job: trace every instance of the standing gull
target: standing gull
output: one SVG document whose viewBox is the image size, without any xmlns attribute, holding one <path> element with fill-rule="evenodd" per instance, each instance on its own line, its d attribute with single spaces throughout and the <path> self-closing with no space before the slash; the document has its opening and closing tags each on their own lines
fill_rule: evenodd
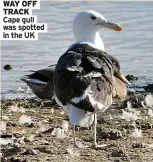
<svg viewBox="0 0 153 162">
<path fill-rule="evenodd" d="M 61 106 L 67 108 L 70 122 L 74 127 L 74 143 L 77 147 L 77 144 L 75 138 L 75 125 L 78 125 L 82 127 L 88 127 L 93 124 L 94 126 L 94 134 L 93 147 L 97 149 L 98 145 L 96 139 L 96 132 L 97 118 L 96 114 L 100 112 L 104 112 L 112 103 L 112 98 L 114 87 L 114 76 L 118 78 L 128 85 L 128 82 L 124 76 L 120 72 L 120 66 L 119 61 L 110 55 L 104 52 L 104 45 L 99 33 L 101 29 L 105 28 L 109 28 L 117 31 L 121 31 L 122 29 L 119 25 L 108 21 L 99 13 L 89 10 L 91 11 L 87 11 L 81 12 L 75 17 L 73 24 L 73 29 L 75 37 L 77 41 L 68 48 L 68 49 L 59 59 L 55 69 L 54 83 L 55 97 L 56 102 Z"/>
</svg>

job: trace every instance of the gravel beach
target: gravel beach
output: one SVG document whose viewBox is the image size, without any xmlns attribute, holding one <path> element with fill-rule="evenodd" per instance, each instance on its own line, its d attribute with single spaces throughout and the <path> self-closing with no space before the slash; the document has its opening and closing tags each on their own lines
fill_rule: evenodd
<svg viewBox="0 0 153 162">
<path fill-rule="evenodd" d="M 24 99 L 2 100 L 2 119 L 0 124 L 1 130 L 1 137 L 0 141 L 1 145 L 1 152 L 2 162 L 11 162 L 15 161 L 24 162 L 45 162 L 49 161 L 56 162 L 87 162 L 91 161 L 100 162 L 119 162 L 123 161 L 136 162 L 153 162 L 153 97 L 150 93 L 129 93 L 128 97 L 123 101 L 114 101 L 114 103 L 105 113 L 98 116 L 98 122 L 97 133 L 98 143 L 104 145 L 104 147 L 100 149 L 93 149 L 90 147 L 92 143 L 92 127 L 88 129 L 76 127 L 77 138 L 78 144 L 83 148 L 73 148 L 72 128 L 68 121 L 67 113 L 64 109 L 57 106 L 54 101 L 50 101 L 40 100 L 36 98 Z"/>
</svg>

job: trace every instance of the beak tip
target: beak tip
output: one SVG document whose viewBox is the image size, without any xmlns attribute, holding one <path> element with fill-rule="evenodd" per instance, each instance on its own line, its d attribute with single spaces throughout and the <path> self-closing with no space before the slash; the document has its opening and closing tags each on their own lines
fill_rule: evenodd
<svg viewBox="0 0 153 162">
<path fill-rule="evenodd" d="M 125 77 L 124 82 L 125 80 L 125 84 L 130 85 L 130 83 Z"/>
<path fill-rule="evenodd" d="M 128 82 L 125 84 L 130 85 L 130 83 Z"/>
<path fill-rule="evenodd" d="M 122 31 L 122 27 L 118 24 L 117 25 L 114 29 L 116 31 Z"/>
<path fill-rule="evenodd" d="M 118 27 L 113 30 L 117 31 L 122 31 L 122 28 L 120 27 Z"/>
<path fill-rule="evenodd" d="M 116 74 L 116 77 L 126 84 L 129 85 L 130 84 L 128 80 L 124 77 L 124 75 L 119 72 L 120 73 Z"/>
</svg>

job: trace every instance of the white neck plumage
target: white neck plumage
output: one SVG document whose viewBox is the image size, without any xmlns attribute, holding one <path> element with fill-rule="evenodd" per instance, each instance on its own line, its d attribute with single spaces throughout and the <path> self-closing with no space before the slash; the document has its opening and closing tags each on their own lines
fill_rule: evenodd
<svg viewBox="0 0 153 162">
<path fill-rule="evenodd" d="M 94 32 L 88 31 L 90 32 L 86 31 L 85 32 L 81 32 L 78 34 L 79 33 L 75 34 L 75 36 L 77 43 L 84 43 L 82 42 L 89 43 L 91 45 L 92 45 L 96 48 L 104 51 L 104 45 L 99 33 L 100 32 Z"/>
</svg>

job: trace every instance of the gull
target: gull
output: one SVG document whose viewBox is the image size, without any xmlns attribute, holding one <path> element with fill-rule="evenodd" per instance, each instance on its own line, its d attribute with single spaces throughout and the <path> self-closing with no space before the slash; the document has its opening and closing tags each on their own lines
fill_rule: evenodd
<svg viewBox="0 0 153 162">
<path fill-rule="evenodd" d="M 120 25 L 107 21 L 101 14 L 93 10 L 89 10 L 78 13 L 73 22 L 73 29 L 76 40 L 73 44 L 68 47 L 68 49 L 59 59 L 56 66 L 54 76 L 54 96 L 56 101 L 60 106 L 65 107 L 68 111 L 69 119 L 70 123 L 74 126 L 73 129 L 74 145 L 77 146 L 75 135 L 75 125 L 83 127 L 88 127 L 93 124 L 94 129 L 93 148 L 101 147 L 97 144 L 96 135 L 97 117 L 97 113 L 102 113 L 107 110 L 112 103 L 112 99 L 114 91 L 115 85 L 114 76 L 121 80 L 123 83 L 130 84 L 120 71 L 120 64 L 118 60 L 104 51 L 104 45 L 100 35 L 100 30 L 107 28 L 117 31 L 121 31 L 122 29 Z"/>
</svg>

